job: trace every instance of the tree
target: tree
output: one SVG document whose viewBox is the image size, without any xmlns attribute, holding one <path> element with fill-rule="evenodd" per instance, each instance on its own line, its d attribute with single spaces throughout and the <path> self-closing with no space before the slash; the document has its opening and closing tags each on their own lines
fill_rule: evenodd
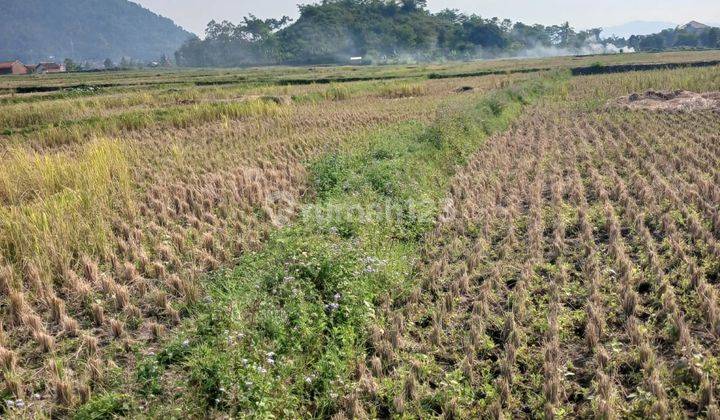
<svg viewBox="0 0 720 420">
<path fill-rule="evenodd" d="M 640 37 L 640 40 L 638 44 L 639 49 L 644 50 L 661 50 L 665 48 L 665 42 L 663 36 L 659 34 L 647 35 L 649 36 Z"/>
<path fill-rule="evenodd" d="M 406 13 L 426 9 L 427 5 L 427 0 L 402 0 L 401 3 L 402 3 L 401 10 Z"/>
<path fill-rule="evenodd" d="M 243 18 L 243 23 L 235 28 L 239 37 L 248 41 L 261 41 L 266 40 L 272 36 L 275 32 L 288 24 L 291 20 L 289 17 L 285 16 L 279 19 L 270 19 L 262 20 L 251 14 L 248 16 Z"/>
<path fill-rule="evenodd" d="M 720 28 L 713 27 L 703 32 L 700 36 L 700 44 L 705 47 L 709 48 L 713 48 L 720 47 Z"/>
<path fill-rule="evenodd" d="M 520 22 L 515 23 L 510 31 L 510 38 L 521 47 L 528 48 L 532 48 L 538 46 L 550 46 L 552 43 L 551 38 L 549 33 L 543 25 L 535 25 L 531 26 Z"/>
<path fill-rule="evenodd" d="M 122 57 L 120 62 L 119 64 L 119 68 L 125 70 L 131 69 L 133 66 L 132 60 L 131 60 L 126 57 Z"/>
<path fill-rule="evenodd" d="M 108 70 L 110 69 L 114 69 L 115 68 L 115 64 L 114 63 L 110 58 L 106 58 L 103 63 L 104 64 L 104 68 Z"/>
<path fill-rule="evenodd" d="M 478 16 L 473 15 L 462 25 L 467 34 L 467 38 L 472 44 L 486 48 L 495 48 L 500 49 L 506 47 L 507 43 L 507 39 L 503 30 L 497 23 L 497 21 L 490 20 L 490 21 L 485 20 Z"/>
<path fill-rule="evenodd" d="M 693 33 L 683 31 L 678 33 L 674 46 L 694 47 L 698 46 L 699 40 L 700 40 L 698 35 Z"/>
<path fill-rule="evenodd" d="M 81 70 L 81 67 L 70 58 L 66 58 L 64 61 L 64 65 L 67 72 L 73 72 Z"/>
</svg>

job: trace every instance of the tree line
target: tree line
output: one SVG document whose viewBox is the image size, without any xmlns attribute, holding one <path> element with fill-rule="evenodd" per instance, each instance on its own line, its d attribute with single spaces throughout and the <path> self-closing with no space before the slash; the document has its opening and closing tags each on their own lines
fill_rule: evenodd
<svg viewBox="0 0 720 420">
<path fill-rule="evenodd" d="M 670 49 L 697 48 L 720 48 L 720 28 L 713 27 L 699 30 L 694 30 L 680 27 L 682 28 L 668 29 L 664 30 L 659 33 L 650 35 L 632 36 L 627 39 L 627 45 L 637 50 L 646 51 L 660 51 Z"/>
<path fill-rule="evenodd" d="M 226 21 L 211 21 L 207 27 L 204 39 L 191 38 L 176 53 L 177 64 L 188 66 L 237 66 L 267 64 L 300 64 L 345 62 L 351 57 L 357 56 L 369 61 L 390 61 L 410 57 L 417 60 L 457 59 L 487 56 L 533 48 L 540 46 L 573 49 L 580 49 L 589 42 L 596 42 L 601 29 L 575 31 L 568 23 L 553 26 L 531 25 L 494 18 L 484 18 L 474 14 L 468 15 L 455 10 L 446 10 L 436 13 L 428 11 L 425 0 L 324 0 L 320 3 L 299 6 L 300 16 L 294 23 L 287 17 L 276 19 L 261 19 L 251 15 L 236 24 Z"/>
<path fill-rule="evenodd" d="M 176 64 L 184 66 L 218 66 L 222 67 L 256 65 L 340 63 L 347 62 L 350 57 L 363 57 L 365 62 L 426 61 L 445 59 L 462 59 L 520 55 L 535 51 L 540 55 L 579 54 L 661 49 L 684 45 L 715 47 L 717 43 L 717 33 L 691 35 L 677 30 L 669 30 L 655 36 L 605 39 L 600 39 L 601 28 L 577 31 L 567 23 L 548 26 L 481 17 L 475 14 L 465 14 L 453 9 L 432 13 L 427 9 L 426 0 L 323 0 L 319 3 L 299 6 L 300 17 L 293 22 L 287 16 L 277 19 L 261 19 L 251 14 L 238 23 L 210 21 L 203 39 L 196 37 L 187 41 L 176 53 Z"/>
</svg>

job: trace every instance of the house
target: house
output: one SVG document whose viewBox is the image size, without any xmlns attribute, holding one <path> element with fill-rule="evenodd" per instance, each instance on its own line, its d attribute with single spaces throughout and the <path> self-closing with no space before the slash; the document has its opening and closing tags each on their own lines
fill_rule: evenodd
<svg viewBox="0 0 720 420">
<path fill-rule="evenodd" d="M 18 60 L 7 62 L 0 62 L 0 75 L 20 75 L 29 73 L 27 69 L 23 63 Z"/>
<path fill-rule="evenodd" d="M 52 73 L 60 73 L 66 71 L 65 65 L 52 62 L 40 62 L 36 67 L 35 72 L 39 74 Z"/>
</svg>

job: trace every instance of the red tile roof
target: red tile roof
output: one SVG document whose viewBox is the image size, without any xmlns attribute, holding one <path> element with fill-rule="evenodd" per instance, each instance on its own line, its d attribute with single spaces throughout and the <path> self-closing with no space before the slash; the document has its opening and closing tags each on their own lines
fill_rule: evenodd
<svg viewBox="0 0 720 420">
<path fill-rule="evenodd" d="M 48 69 L 60 69 L 61 67 L 61 65 L 57 63 L 51 62 L 42 62 L 38 64 L 41 65 L 45 68 Z"/>
<path fill-rule="evenodd" d="M 12 68 L 12 66 L 16 63 L 18 63 L 17 59 L 16 61 L 2 62 L 0 62 L 0 69 L 3 69 Z"/>
</svg>

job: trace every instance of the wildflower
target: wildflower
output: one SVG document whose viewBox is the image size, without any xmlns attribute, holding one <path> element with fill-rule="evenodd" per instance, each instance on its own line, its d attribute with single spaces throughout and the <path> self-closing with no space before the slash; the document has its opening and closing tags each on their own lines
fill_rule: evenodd
<svg viewBox="0 0 720 420">
<path fill-rule="evenodd" d="M 19 399 L 15 401 L 15 406 L 20 409 L 23 409 L 25 406 L 25 404 L 23 400 L 21 399 Z"/>
<path fill-rule="evenodd" d="M 339 301 L 341 297 L 340 293 L 336 293 L 334 296 L 334 301 L 337 302 Z"/>
<path fill-rule="evenodd" d="M 189 347 L 189 341 L 190 340 L 186 339 L 182 342 L 182 346 L 186 348 Z"/>
<path fill-rule="evenodd" d="M 6 404 L 9 408 L 13 408 L 15 406 L 15 402 L 12 400 L 6 400 Z"/>
</svg>

